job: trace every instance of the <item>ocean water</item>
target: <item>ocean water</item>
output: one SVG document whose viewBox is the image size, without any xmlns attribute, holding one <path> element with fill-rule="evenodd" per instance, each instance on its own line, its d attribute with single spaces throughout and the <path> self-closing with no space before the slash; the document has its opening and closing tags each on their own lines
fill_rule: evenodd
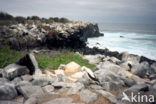
<svg viewBox="0 0 156 104">
<path fill-rule="evenodd" d="M 104 36 L 95 38 L 89 38 L 88 41 L 88 46 L 90 47 L 94 47 L 94 46 L 98 47 L 102 49 L 107 48 L 112 51 L 116 51 L 121 52 L 128 51 L 128 52 L 133 54 L 145 56 L 151 59 L 156 60 L 156 25 L 147 25 L 149 26 L 141 25 L 132 25 L 132 23 L 129 27 L 126 23 L 126 26 L 120 24 L 116 25 L 109 24 L 108 26 L 100 26 L 100 30 L 103 34 L 104 32 Z"/>
</svg>

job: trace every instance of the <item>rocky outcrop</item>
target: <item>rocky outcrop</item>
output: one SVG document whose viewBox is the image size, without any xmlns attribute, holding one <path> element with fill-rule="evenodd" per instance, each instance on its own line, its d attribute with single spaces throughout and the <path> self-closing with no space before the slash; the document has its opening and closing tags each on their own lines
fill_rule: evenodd
<svg viewBox="0 0 156 104">
<path fill-rule="evenodd" d="M 47 43 L 48 47 L 62 47 L 77 48 L 81 48 L 87 45 L 84 43 L 86 42 L 88 37 L 96 37 L 104 35 L 100 33 L 99 34 L 99 30 L 97 24 L 87 23 L 79 22 L 81 23 L 67 24 L 67 25 L 65 24 L 60 26 L 55 27 L 54 31 L 50 31 L 52 32 L 48 34 L 50 35 L 47 35 Z"/>
<path fill-rule="evenodd" d="M 69 104 L 73 104 L 72 101 L 73 103 L 73 99 L 69 98 L 59 98 L 52 100 L 42 104 L 65 104 L 65 103 Z"/>
<path fill-rule="evenodd" d="M 105 56 L 106 57 L 108 56 L 108 58 L 114 57 L 118 59 L 117 60 L 112 58 L 113 59 L 109 59 L 116 62 L 114 63 L 119 64 L 130 61 L 141 63 L 146 61 L 146 63 L 147 61 L 149 65 L 153 65 L 151 64 L 156 63 L 156 61 L 143 56 L 142 56 L 131 54 L 127 52 L 120 53 L 117 51 L 110 51 L 110 50 L 106 48 L 104 49 L 100 49 L 97 47 L 90 48 L 88 47 L 84 47 L 86 48 L 76 49 L 73 51 L 78 52 L 85 54 L 83 55 L 95 55 L 100 54 Z M 105 60 L 109 60 L 107 58 L 104 58 Z M 98 56 L 94 56 L 95 58 Z M 102 60 L 103 58 L 101 56 Z M 96 58 L 95 62 L 97 60 Z M 116 61 L 119 60 L 121 61 Z"/>
<path fill-rule="evenodd" d="M 141 62 L 133 57 L 133 58 L 126 54 L 122 55 L 124 60 L 113 57 L 105 56 L 99 54 L 95 55 L 84 56 L 87 60 L 96 59 L 95 61 L 97 65 L 96 68 L 98 68 L 94 72 L 90 69 L 84 66 L 81 66 L 74 62 L 71 62 L 65 65 L 60 65 L 58 69 L 53 71 L 51 69 L 50 71 L 46 70 L 45 73 L 39 72 L 41 73 L 36 73 L 36 71 L 40 70 L 34 55 L 31 53 L 25 56 L 19 60 L 15 63 L 7 66 L 7 67 L 2 69 L 2 75 L 0 79 L 0 103 L 4 100 L 9 100 L 10 102 L 16 100 L 21 96 L 23 100 L 19 103 L 30 104 L 67 104 L 65 103 L 74 104 L 99 104 L 105 102 L 109 104 L 126 104 L 124 103 L 134 104 L 134 102 L 129 102 L 122 99 L 126 94 L 131 96 L 131 93 L 142 95 L 152 96 L 153 98 L 151 98 L 152 103 L 156 102 L 153 96 L 156 96 L 156 85 L 155 62 L 151 66 L 147 61 Z M 4 70 L 5 71 L 9 72 L 5 75 L 11 76 L 11 79 L 3 74 Z M 33 73 L 24 73 L 26 69 Z M 131 67 L 127 64 L 130 63 Z M 21 73 L 22 69 L 24 71 Z"/>
<path fill-rule="evenodd" d="M 44 93 L 43 88 L 42 90 L 41 86 L 27 85 L 21 85 L 17 87 L 17 91 L 24 96 L 25 99 L 27 99 L 33 96 L 43 95 Z"/>
<path fill-rule="evenodd" d="M 16 61 L 15 63 L 22 66 L 27 66 L 25 67 L 29 68 L 29 73 L 32 74 L 37 74 L 41 73 L 41 72 L 38 66 L 38 63 L 33 53 L 28 53 L 30 54 L 27 54 L 23 57 Z"/>
<path fill-rule="evenodd" d="M 4 82 L 1 86 L 0 84 L 0 100 L 9 100 L 13 99 L 18 96 L 17 92 L 14 85 L 8 83 L 4 84 Z"/>
<path fill-rule="evenodd" d="M 80 99 L 81 99 L 88 104 L 89 103 L 93 102 L 93 101 L 97 100 L 98 97 L 97 94 L 94 93 L 88 90 L 82 90 L 80 93 Z"/>
<path fill-rule="evenodd" d="M 14 79 L 16 77 L 27 74 L 29 73 L 29 69 L 25 66 L 21 66 L 16 64 L 11 64 L 9 65 L 4 68 L 2 73 L 3 77 L 4 77 L 10 80 Z"/>
<path fill-rule="evenodd" d="M 18 50 L 25 49 L 29 49 L 39 47 L 57 48 L 61 47 L 62 48 L 78 48 L 85 47 L 86 45 L 85 41 L 86 42 L 88 37 L 93 37 L 104 36 L 99 31 L 98 25 L 97 24 L 81 22 L 71 22 L 73 23 L 60 24 L 62 23 L 44 24 L 32 24 L 34 25 L 28 24 L 23 24 L 13 25 L 9 27 L 5 27 L 2 29 L 0 29 L 0 31 L 2 39 L 0 40 L 0 44 L 8 44 L 13 48 Z"/>
</svg>

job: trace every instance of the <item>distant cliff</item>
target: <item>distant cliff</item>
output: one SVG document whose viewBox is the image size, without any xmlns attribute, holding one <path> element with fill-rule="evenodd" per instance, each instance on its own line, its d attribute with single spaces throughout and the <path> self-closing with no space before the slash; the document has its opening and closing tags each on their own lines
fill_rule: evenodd
<svg viewBox="0 0 156 104">
<path fill-rule="evenodd" d="M 20 24 L 8 26 L 4 26 L 0 28 L 0 35 L 1 39 L 0 40 L 0 44 L 7 44 L 11 46 L 13 48 L 19 50 L 24 49 L 28 49 L 38 47 L 58 48 L 81 48 L 86 46 L 86 42 L 88 37 L 93 37 L 104 36 L 99 31 L 98 25 L 97 24 L 82 22 L 73 22 L 71 23 L 63 23 L 65 24 L 59 23 L 47 24 L 43 23 L 33 24 L 25 23 L 27 24 Z"/>
</svg>

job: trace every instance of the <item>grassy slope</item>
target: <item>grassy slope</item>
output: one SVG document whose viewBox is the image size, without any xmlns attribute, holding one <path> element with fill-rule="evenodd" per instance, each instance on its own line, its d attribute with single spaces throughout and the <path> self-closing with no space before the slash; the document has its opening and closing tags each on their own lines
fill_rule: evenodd
<svg viewBox="0 0 156 104">
<path fill-rule="evenodd" d="M 79 54 L 75 54 L 74 52 L 69 52 L 65 53 L 60 53 L 55 56 L 56 57 L 50 58 L 49 56 L 39 55 L 36 56 L 37 59 L 40 67 L 44 69 L 46 68 L 51 69 L 57 69 L 60 64 L 66 64 L 72 61 L 76 62 L 77 63 L 82 66 L 87 66 L 85 67 L 92 68 L 96 66 L 92 64 L 87 63 L 89 62 L 88 61 L 83 59 Z"/>
<path fill-rule="evenodd" d="M 75 54 L 74 52 L 68 52 L 60 51 L 58 52 L 48 52 L 40 53 L 36 55 L 36 58 L 39 64 L 39 68 L 40 67 L 43 69 L 57 69 L 60 64 L 66 64 L 72 61 L 74 61 L 80 65 L 83 66 L 87 66 L 85 67 L 92 68 L 96 66 L 92 64 L 87 63 L 89 62 L 88 61 L 83 59 L 79 54 Z M 18 59 L 23 56 L 24 56 L 23 52 L 19 52 L 19 51 L 12 50 L 7 46 L 3 47 L 0 47 L 0 68 L 2 68 L 9 64 L 13 63 Z"/>
<path fill-rule="evenodd" d="M 13 63 L 18 59 L 24 55 L 19 52 L 14 50 L 12 50 L 8 47 L 10 46 L 2 46 L 4 47 L 0 46 L 0 68 L 2 68 L 9 64 Z"/>
</svg>

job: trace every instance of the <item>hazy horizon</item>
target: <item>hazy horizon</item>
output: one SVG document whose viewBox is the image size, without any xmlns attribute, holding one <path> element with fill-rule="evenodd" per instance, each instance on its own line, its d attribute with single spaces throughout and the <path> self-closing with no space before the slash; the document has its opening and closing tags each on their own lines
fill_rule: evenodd
<svg viewBox="0 0 156 104">
<path fill-rule="evenodd" d="M 104 23 L 120 23 L 127 24 L 125 23 L 132 24 L 156 24 L 156 0 L 105 0 L 75 0 L 45 0 L 26 0 L 28 1 L 22 0 L 0 0 L 0 11 L 3 11 L 13 15 L 14 16 L 29 16 L 36 15 L 40 17 L 47 17 L 45 18 L 52 17 L 65 17 L 71 20 L 87 21 L 91 22 Z"/>
</svg>

